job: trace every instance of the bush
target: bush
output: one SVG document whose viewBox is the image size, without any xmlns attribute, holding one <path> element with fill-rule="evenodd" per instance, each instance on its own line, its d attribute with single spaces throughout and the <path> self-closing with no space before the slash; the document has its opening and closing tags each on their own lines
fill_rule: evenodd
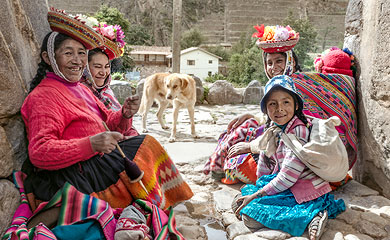
<svg viewBox="0 0 390 240">
<path fill-rule="evenodd" d="M 308 67 L 313 65 L 313 61 L 308 54 L 317 50 L 316 43 L 317 32 L 313 25 L 307 18 L 303 19 L 297 19 L 291 10 L 286 19 L 282 20 L 284 25 L 290 25 L 294 30 L 300 34 L 300 39 L 298 43 L 294 48 L 294 50 L 298 57 L 298 59 L 303 71 L 309 71 Z"/>
<path fill-rule="evenodd" d="M 214 74 L 205 78 L 205 81 L 208 82 L 213 83 L 218 80 L 226 80 L 226 77 L 221 74 L 217 73 L 215 74 Z"/>
<path fill-rule="evenodd" d="M 181 48 L 182 50 L 185 49 L 192 47 L 197 47 L 201 45 L 205 40 L 205 38 L 202 34 L 199 29 L 195 28 L 191 29 L 191 30 L 184 32 L 181 38 Z"/>
</svg>

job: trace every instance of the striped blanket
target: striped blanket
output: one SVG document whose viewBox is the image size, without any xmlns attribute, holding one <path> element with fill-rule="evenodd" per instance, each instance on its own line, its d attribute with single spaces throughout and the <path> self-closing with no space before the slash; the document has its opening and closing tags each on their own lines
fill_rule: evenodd
<svg viewBox="0 0 390 240">
<path fill-rule="evenodd" d="M 23 185 L 26 175 L 20 171 L 13 174 L 15 186 L 19 189 L 21 196 L 21 203 L 15 212 L 11 225 L 6 231 L 3 240 L 29 240 L 27 239 L 41 240 L 58 239 L 54 233 L 57 227 L 52 230 L 42 223 L 32 227 L 28 227 L 28 220 L 45 211 L 54 207 L 60 207 L 60 210 L 56 225 L 59 226 L 69 226 L 73 224 L 87 222 L 87 220 L 95 220 L 100 227 L 94 228 L 96 232 L 102 232 L 101 238 L 110 239 L 114 239 L 114 237 L 118 216 L 123 209 L 112 209 L 107 202 L 80 192 L 69 183 L 65 183 L 64 187 L 59 190 L 51 200 L 47 202 L 42 202 L 34 212 L 32 211 L 26 196 Z M 138 199 L 133 204 L 142 210 L 148 220 L 148 225 L 153 231 L 154 239 L 175 239 L 180 240 L 184 238 L 176 228 L 176 223 L 172 207 L 167 210 L 162 210 L 155 205 L 145 200 Z M 71 234 L 81 237 L 83 233 L 76 233 L 72 232 Z M 97 235 L 100 233 L 93 233 Z"/>
<path fill-rule="evenodd" d="M 352 167 L 356 160 L 357 156 L 357 125 L 356 102 L 355 79 L 346 75 L 336 74 L 306 73 L 296 73 L 292 75 L 299 94 L 304 99 L 304 114 L 320 118 L 328 118 L 332 116 L 338 116 L 342 122 L 341 126 L 337 127 L 341 138 L 349 151 L 349 166 Z"/>
</svg>

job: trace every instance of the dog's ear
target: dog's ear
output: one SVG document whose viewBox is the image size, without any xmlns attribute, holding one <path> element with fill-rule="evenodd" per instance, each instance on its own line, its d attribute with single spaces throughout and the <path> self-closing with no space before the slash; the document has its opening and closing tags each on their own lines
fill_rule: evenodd
<svg viewBox="0 0 390 240">
<path fill-rule="evenodd" d="M 182 77 L 181 80 L 181 88 L 184 89 L 188 86 L 188 82 L 189 82 L 187 78 L 186 77 Z"/>
</svg>

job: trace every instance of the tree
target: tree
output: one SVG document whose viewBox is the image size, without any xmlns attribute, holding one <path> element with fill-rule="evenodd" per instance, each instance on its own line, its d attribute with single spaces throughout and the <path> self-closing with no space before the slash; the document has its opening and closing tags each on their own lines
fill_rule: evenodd
<svg viewBox="0 0 390 240">
<path fill-rule="evenodd" d="M 231 55 L 230 51 L 226 50 L 224 47 L 220 46 L 208 46 L 204 47 L 207 51 L 216 55 L 222 58 L 221 61 L 229 61 Z"/>
<path fill-rule="evenodd" d="M 199 29 L 195 28 L 193 28 L 188 31 L 184 32 L 182 37 L 181 40 L 181 49 L 186 49 L 192 47 L 197 47 L 201 45 L 205 40 L 205 38 L 202 34 Z"/>
<path fill-rule="evenodd" d="M 283 21 L 283 25 L 290 25 L 290 27 L 300 34 L 300 39 L 298 43 L 294 48 L 294 50 L 298 57 L 300 63 L 304 70 L 309 68 L 304 66 L 313 65 L 312 61 L 308 53 L 316 51 L 316 42 L 317 32 L 313 25 L 307 18 L 303 19 L 299 19 L 295 17 L 292 11 L 290 11 L 287 17 Z"/>
<path fill-rule="evenodd" d="M 263 63 L 262 58 L 262 53 L 254 43 L 255 41 L 253 40 L 252 46 L 248 49 L 243 50 L 243 54 L 235 53 L 231 56 L 229 63 L 228 78 L 227 78 L 229 82 L 235 83 L 240 86 L 245 86 L 253 80 L 258 80 L 264 85 L 267 80 L 265 76 Z"/>
<path fill-rule="evenodd" d="M 120 25 L 125 34 L 129 31 L 130 23 L 117 8 L 110 7 L 106 5 L 102 5 L 99 10 L 95 13 L 94 17 L 101 22 L 105 22 L 109 25 Z"/>
</svg>

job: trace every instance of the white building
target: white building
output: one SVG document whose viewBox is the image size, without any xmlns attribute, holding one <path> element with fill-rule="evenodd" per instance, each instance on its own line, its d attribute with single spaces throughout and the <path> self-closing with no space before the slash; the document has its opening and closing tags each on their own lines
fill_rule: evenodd
<svg viewBox="0 0 390 240">
<path fill-rule="evenodd" d="M 219 61 L 222 58 L 203 49 L 198 47 L 192 47 L 181 51 L 180 62 L 180 73 L 188 74 L 189 75 L 199 77 L 202 81 L 208 76 L 218 73 Z M 172 58 L 172 54 L 167 56 L 167 58 Z"/>
</svg>

